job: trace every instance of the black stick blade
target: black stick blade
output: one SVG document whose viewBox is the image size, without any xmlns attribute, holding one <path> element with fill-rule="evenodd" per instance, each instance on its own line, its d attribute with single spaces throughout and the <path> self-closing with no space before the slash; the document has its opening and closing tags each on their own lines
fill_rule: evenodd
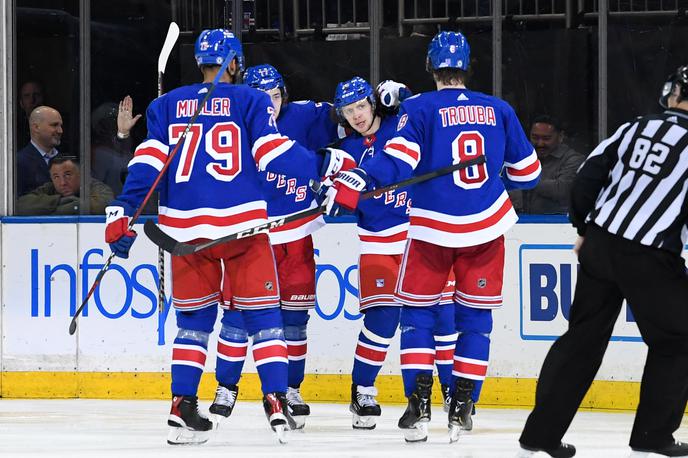
<svg viewBox="0 0 688 458">
<path fill-rule="evenodd" d="M 161 248 L 166 251 L 174 254 L 174 250 L 178 242 L 173 238 L 160 229 L 152 220 L 147 220 L 144 225 L 144 231 L 148 238 L 155 244 Z"/>
<path fill-rule="evenodd" d="M 74 335 L 75 332 L 77 327 L 77 321 L 75 316 L 71 321 L 69 327 L 69 335 Z"/>
</svg>

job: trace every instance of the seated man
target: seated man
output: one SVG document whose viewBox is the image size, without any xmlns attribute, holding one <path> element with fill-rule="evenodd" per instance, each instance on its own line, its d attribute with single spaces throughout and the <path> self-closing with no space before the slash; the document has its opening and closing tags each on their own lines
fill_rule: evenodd
<svg viewBox="0 0 688 458">
<path fill-rule="evenodd" d="M 39 106 L 32 111 L 29 119 L 31 142 L 19 151 L 16 159 L 17 163 L 17 173 L 16 177 L 17 187 L 17 196 L 21 196 L 51 180 L 48 171 L 48 161 L 59 154 L 57 148 L 60 145 L 63 133 L 62 117 L 58 111 L 48 106 Z"/>
<path fill-rule="evenodd" d="M 16 215 L 76 215 L 80 213 L 80 171 L 77 159 L 72 157 L 59 156 L 50 160 L 49 170 L 51 182 L 45 183 L 26 195 L 20 197 L 17 202 Z M 101 214 L 109 202 L 115 198 L 112 191 L 106 184 L 92 178 L 90 188 L 90 214 Z"/>
<path fill-rule="evenodd" d="M 564 134 L 558 122 L 549 116 L 542 115 L 535 118 L 532 122 L 530 132 L 530 140 L 534 147 L 542 167 L 542 171 L 539 183 L 534 189 L 511 192 L 516 209 L 525 213 L 536 214 L 567 214 L 570 196 L 570 190 L 577 171 L 585 157 L 563 143 Z M 522 200 L 516 194 L 521 194 Z"/>
</svg>

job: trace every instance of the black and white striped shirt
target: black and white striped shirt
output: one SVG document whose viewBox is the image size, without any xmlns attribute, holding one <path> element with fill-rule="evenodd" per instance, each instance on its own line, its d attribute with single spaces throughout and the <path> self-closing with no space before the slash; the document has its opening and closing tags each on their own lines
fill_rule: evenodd
<svg viewBox="0 0 688 458">
<path fill-rule="evenodd" d="M 580 234 L 584 234 L 587 223 L 592 223 L 612 233 L 647 246 L 661 248 L 680 253 L 685 245 L 688 232 L 688 110 L 670 109 L 661 114 L 646 116 L 623 125 L 610 137 L 598 145 L 579 169 L 572 191 L 572 203 L 570 218 Z"/>
</svg>

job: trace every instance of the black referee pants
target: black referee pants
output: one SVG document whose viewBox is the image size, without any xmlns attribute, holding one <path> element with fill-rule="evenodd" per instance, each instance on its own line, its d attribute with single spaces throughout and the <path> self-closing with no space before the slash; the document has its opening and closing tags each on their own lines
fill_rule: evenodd
<svg viewBox="0 0 688 458">
<path fill-rule="evenodd" d="M 613 235 L 595 226 L 589 226 L 579 257 L 580 266 L 574 298 L 570 313 L 569 329 L 552 346 L 544 362 L 537 385 L 535 406 L 526 423 L 520 439 L 523 444 L 541 448 L 555 448 L 561 441 L 600 366 L 624 298 L 628 301 L 648 350 L 640 392 L 640 399 L 630 440 L 631 447 L 658 448 L 673 443 L 672 433 L 677 430 L 682 419 L 688 397 L 688 278 L 682 258 L 667 251 L 649 248 Z M 637 348 L 629 344 L 628 351 L 633 351 Z"/>
</svg>

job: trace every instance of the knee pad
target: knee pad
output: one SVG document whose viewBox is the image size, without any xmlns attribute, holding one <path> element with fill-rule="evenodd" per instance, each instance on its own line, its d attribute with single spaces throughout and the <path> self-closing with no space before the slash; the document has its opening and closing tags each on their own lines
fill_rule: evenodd
<svg viewBox="0 0 688 458">
<path fill-rule="evenodd" d="M 283 323 L 285 327 L 290 326 L 306 326 L 310 318 L 307 310 L 298 310 L 300 311 L 286 310 L 282 309 L 281 312 Z"/>
<path fill-rule="evenodd" d="M 179 329 L 177 334 L 176 339 L 187 341 L 192 341 L 199 344 L 205 348 L 209 347 L 208 346 L 209 337 L 210 333 L 201 331 L 185 329 Z"/>
<path fill-rule="evenodd" d="M 428 329 L 432 330 L 434 327 L 434 316 L 431 307 L 412 307 L 404 306 L 401 311 L 400 320 L 400 324 L 403 332 L 404 327 L 410 327 Z"/>
<path fill-rule="evenodd" d="M 241 329 L 245 329 L 244 319 L 241 311 L 237 310 L 223 310 L 223 315 L 221 321 L 222 325 L 236 328 Z"/>
<path fill-rule="evenodd" d="M 227 324 L 223 324 L 220 333 L 220 337 L 224 340 L 234 342 L 246 342 L 248 339 L 248 334 L 246 330 L 242 328 L 238 328 Z"/>
<path fill-rule="evenodd" d="M 433 329 L 434 335 L 447 335 L 456 333 L 454 314 L 454 303 L 449 304 L 439 304 L 432 307 L 435 318 L 435 323 Z"/>
<path fill-rule="evenodd" d="M 213 304 L 209 306 L 198 310 L 188 311 L 176 310 L 177 326 L 180 329 L 201 331 L 207 333 L 212 333 L 217 316 L 217 304 Z"/>
<path fill-rule="evenodd" d="M 262 341 L 278 339 L 279 340 L 284 340 L 284 330 L 280 327 L 275 327 L 271 328 L 267 328 L 259 330 L 252 335 L 254 344 Z"/>
<path fill-rule="evenodd" d="M 482 309 L 466 307 L 457 304 L 455 310 L 455 318 L 456 330 L 461 333 L 472 332 L 482 334 L 489 337 L 493 326 L 492 314 L 490 309 Z"/>
<path fill-rule="evenodd" d="M 363 334 L 372 341 L 376 341 L 374 337 L 378 336 L 387 339 L 392 338 L 399 324 L 401 307 L 387 306 L 381 306 L 368 309 L 364 315 L 364 325 L 362 329 Z"/>
<path fill-rule="evenodd" d="M 307 326 L 305 325 L 296 326 L 292 325 L 284 325 L 284 336 L 286 340 L 297 341 L 306 340 L 307 336 Z"/>
<path fill-rule="evenodd" d="M 248 334 L 252 336 L 262 330 L 272 328 L 279 328 L 280 330 L 283 328 L 283 324 L 279 308 L 268 308 L 270 309 L 252 310 L 243 310 L 242 312 L 244 324 Z"/>
</svg>

